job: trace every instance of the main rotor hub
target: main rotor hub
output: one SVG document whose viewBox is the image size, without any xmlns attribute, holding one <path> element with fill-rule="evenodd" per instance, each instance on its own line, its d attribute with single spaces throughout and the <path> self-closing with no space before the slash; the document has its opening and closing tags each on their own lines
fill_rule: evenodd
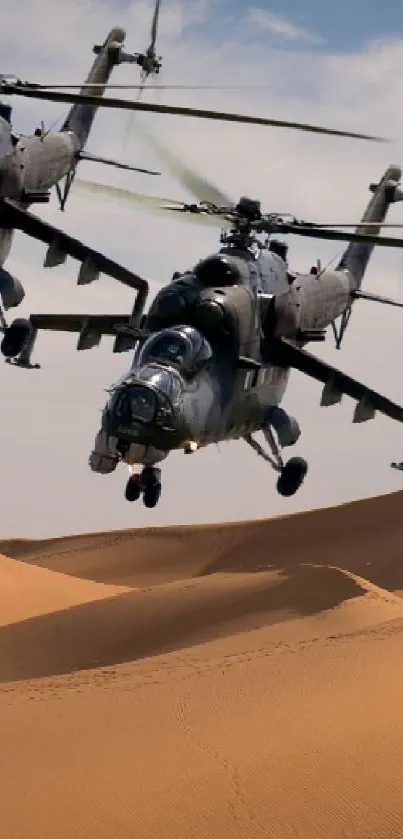
<svg viewBox="0 0 403 839">
<path fill-rule="evenodd" d="M 236 212 L 246 220 L 250 222 L 258 221 L 262 218 L 261 209 L 261 202 L 257 200 L 242 196 L 239 201 L 235 208 Z"/>
</svg>

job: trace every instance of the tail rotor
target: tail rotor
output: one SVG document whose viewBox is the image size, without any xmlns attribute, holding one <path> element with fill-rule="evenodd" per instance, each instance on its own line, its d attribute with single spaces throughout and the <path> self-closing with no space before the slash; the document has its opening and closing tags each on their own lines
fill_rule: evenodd
<svg viewBox="0 0 403 839">
<path fill-rule="evenodd" d="M 147 60 L 158 60 L 159 65 L 157 70 L 150 70 L 147 65 L 141 69 L 140 84 L 140 88 L 134 101 L 139 102 L 145 88 L 148 77 L 153 76 L 160 71 L 161 65 L 161 57 L 156 58 L 155 50 L 158 28 L 158 23 L 161 0 L 156 0 L 153 17 L 150 30 L 150 44 L 146 53 Z M 135 111 L 129 115 L 127 120 L 122 143 L 122 154 L 126 151 L 128 139 L 133 133 L 135 125 Z M 157 90 L 155 100 L 155 104 L 159 105 L 162 104 L 160 96 L 161 92 Z"/>
</svg>

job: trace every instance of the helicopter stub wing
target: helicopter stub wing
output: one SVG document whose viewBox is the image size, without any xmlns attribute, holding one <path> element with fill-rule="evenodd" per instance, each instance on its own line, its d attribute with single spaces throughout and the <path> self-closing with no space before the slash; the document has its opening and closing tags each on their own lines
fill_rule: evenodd
<svg viewBox="0 0 403 839">
<path fill-rule="evenodd" d="M 30 324 L 34 330 L 75 333 L 79 333 L 77 347 L 78 351 L 93 349 L 99 346 L 102 336 L 110 336 L 115 337 L 113 352 L 121 352 L 133 348 L 137 340 L 144 338 L 147 334 L 141 329 L 131 325 L 131 316 L 127 314 L 103 314 L 99 315 L 79 314 L 36 314 L 30 316 Z"/>
<path fill-rule="evenodd" d="M 31 357 L 39 331 L 49 331 L 67 333 L 78 333 L 77 351 L 90 350 L 99 346 L 102 336 L 111 336 L 115 338 L 113 349 L 114 354 L 134 349 L 138 341 L 144 340 L 149 333 L 136 325 L 137 321 L 132 314 L 99 314 L 95 315 L 54 313 L 55 314 L 35 314 L 30 316 L 29 320 L 18 319 L 4 329 L 4 336 L 0 346 L 0 350 L 8 362 L 16 366 L 35 369 L 41 365 L 31 363 Z"/>
<path fill-rule="evenodd" d="M 147 281 L 95 250 L 91 248 L 47 222 L 32 214 L 18 207 L 13 201 L 6 199 L 0 199 L 0 226 L 6 228 L 12 228 L 20 230 L 29 236 L 45 243 L 49 246 L 44 262 L 44 267 L 53 267 L 63 264 L 68 255 L 81 263 L 77 281 L 77 285 L 86 285 L 98 279 L 100 273 L 107 275 L 137 292 L 132 315 L 141 316 L 148 294 L 149 286 Z"/>
<path fill-rule="evenodd" d="M 31 315 L 30 321 L 35 329 L 40 330 L 77 333 L 82 331 L 84 325 L 88 325 L 95 331 L 99 331 L 99 335 L 107 335 L 112 336 L 116 335 L 123 326 L 129 326 L 130 315 L 126 314 L 103 314 L 99 315 L 54 313 L 56 314 L 39 314 Z"/>
<path fill-rule="evenodd" d="M 398 422 L 403 423 L 403 407 L 393 402 L 381 394 L 363 384 L 354 378 L 321 360 L 284 338 L 278 338 L 268 347 L 266 361 L 277 366 L 294 368 L 316 380 L 322 382 L 324 386 L 321 399 L 321 406 L 328 406 L 340 403 L 344 394 L 348 396 L 357 402 L 353 417 L 353 423 L 364 422 L 374 418 L 377 411 Z"/>
</svg>

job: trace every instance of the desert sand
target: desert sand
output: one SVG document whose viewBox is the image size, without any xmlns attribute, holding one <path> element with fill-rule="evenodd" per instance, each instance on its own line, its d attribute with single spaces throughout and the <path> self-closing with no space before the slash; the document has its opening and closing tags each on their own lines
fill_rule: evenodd
<svg viewBox="0 0 403 839">
<path fill-rule="evenodd" d="M 299 839 L 402 839 L 403 828 L 403 492 L 279 519 L 216 526 L 180 527 L 91 534 L 42 541 L 14 540 L 0 542 L 0 728 L 1 740 L 0 833 L 2 839 L 165 839 L 248 839 L 273 837 Z"/>
</svg>

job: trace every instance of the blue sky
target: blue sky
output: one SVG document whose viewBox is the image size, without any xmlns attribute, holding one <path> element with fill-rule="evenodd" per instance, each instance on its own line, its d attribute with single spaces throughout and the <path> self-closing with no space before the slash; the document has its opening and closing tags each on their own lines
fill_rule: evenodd
<svg viewBox="0 0 403 839">
<path fill-rule="evenodd" d="M 288 41 L 289 45 L 296 44 L 305 49 L 314 48 L 342 53 L 360 49 L 367 41 L 380 37 L 395 37 L 403 34 L 403 9 L 396 0 L 385 0 L 381 4 L 372 0 L 352 0 L 341 2 L 332 2 L 328 0 L 288 0 L 284 2 L 263 0 L 259 0 L 255 3 L 246 4 L 238 0 L 234 2 L 227 0 L 223 5 L 229 10 L 236 7 L 239 11 L 244 10 L 246 5 L 259 8 L 288 21 L 294 26 L 318 36 L 318 44 L 303 38 Z M 286 38 L 282 42 L 286 47 Z"/>
<path fill-rule="evenodd" d="M 348 3 L 326 2 L 322 0 L 285 0 L 257 0 L 248 4 L 240 0 L 216 0 L 214 7 L 214 27 L 210 21 L 190 25 L 188 31 L 191 37 L 201 41 L 207 33 L 211 41 L 216 43 L 239 32 L 240 22 L 243 28 L 243 38 L 253 50 L 253 42 L 283 48 L 332 52 L 340 54 L 360 50 L 368 41 L 379 38 L 395 38 L 403 35 L 403 12 L 399 3 L 394 0 L 386 0 L 382 3 L 376 3 L 370 0 L 352 0 Z M 265 21 L 256 11 L 266 13 Z M 245 27 L 245 22 L 249 17 L 252 23 Z M 118 3 L 119 8 L 125 7 Z"/>
</svg>

